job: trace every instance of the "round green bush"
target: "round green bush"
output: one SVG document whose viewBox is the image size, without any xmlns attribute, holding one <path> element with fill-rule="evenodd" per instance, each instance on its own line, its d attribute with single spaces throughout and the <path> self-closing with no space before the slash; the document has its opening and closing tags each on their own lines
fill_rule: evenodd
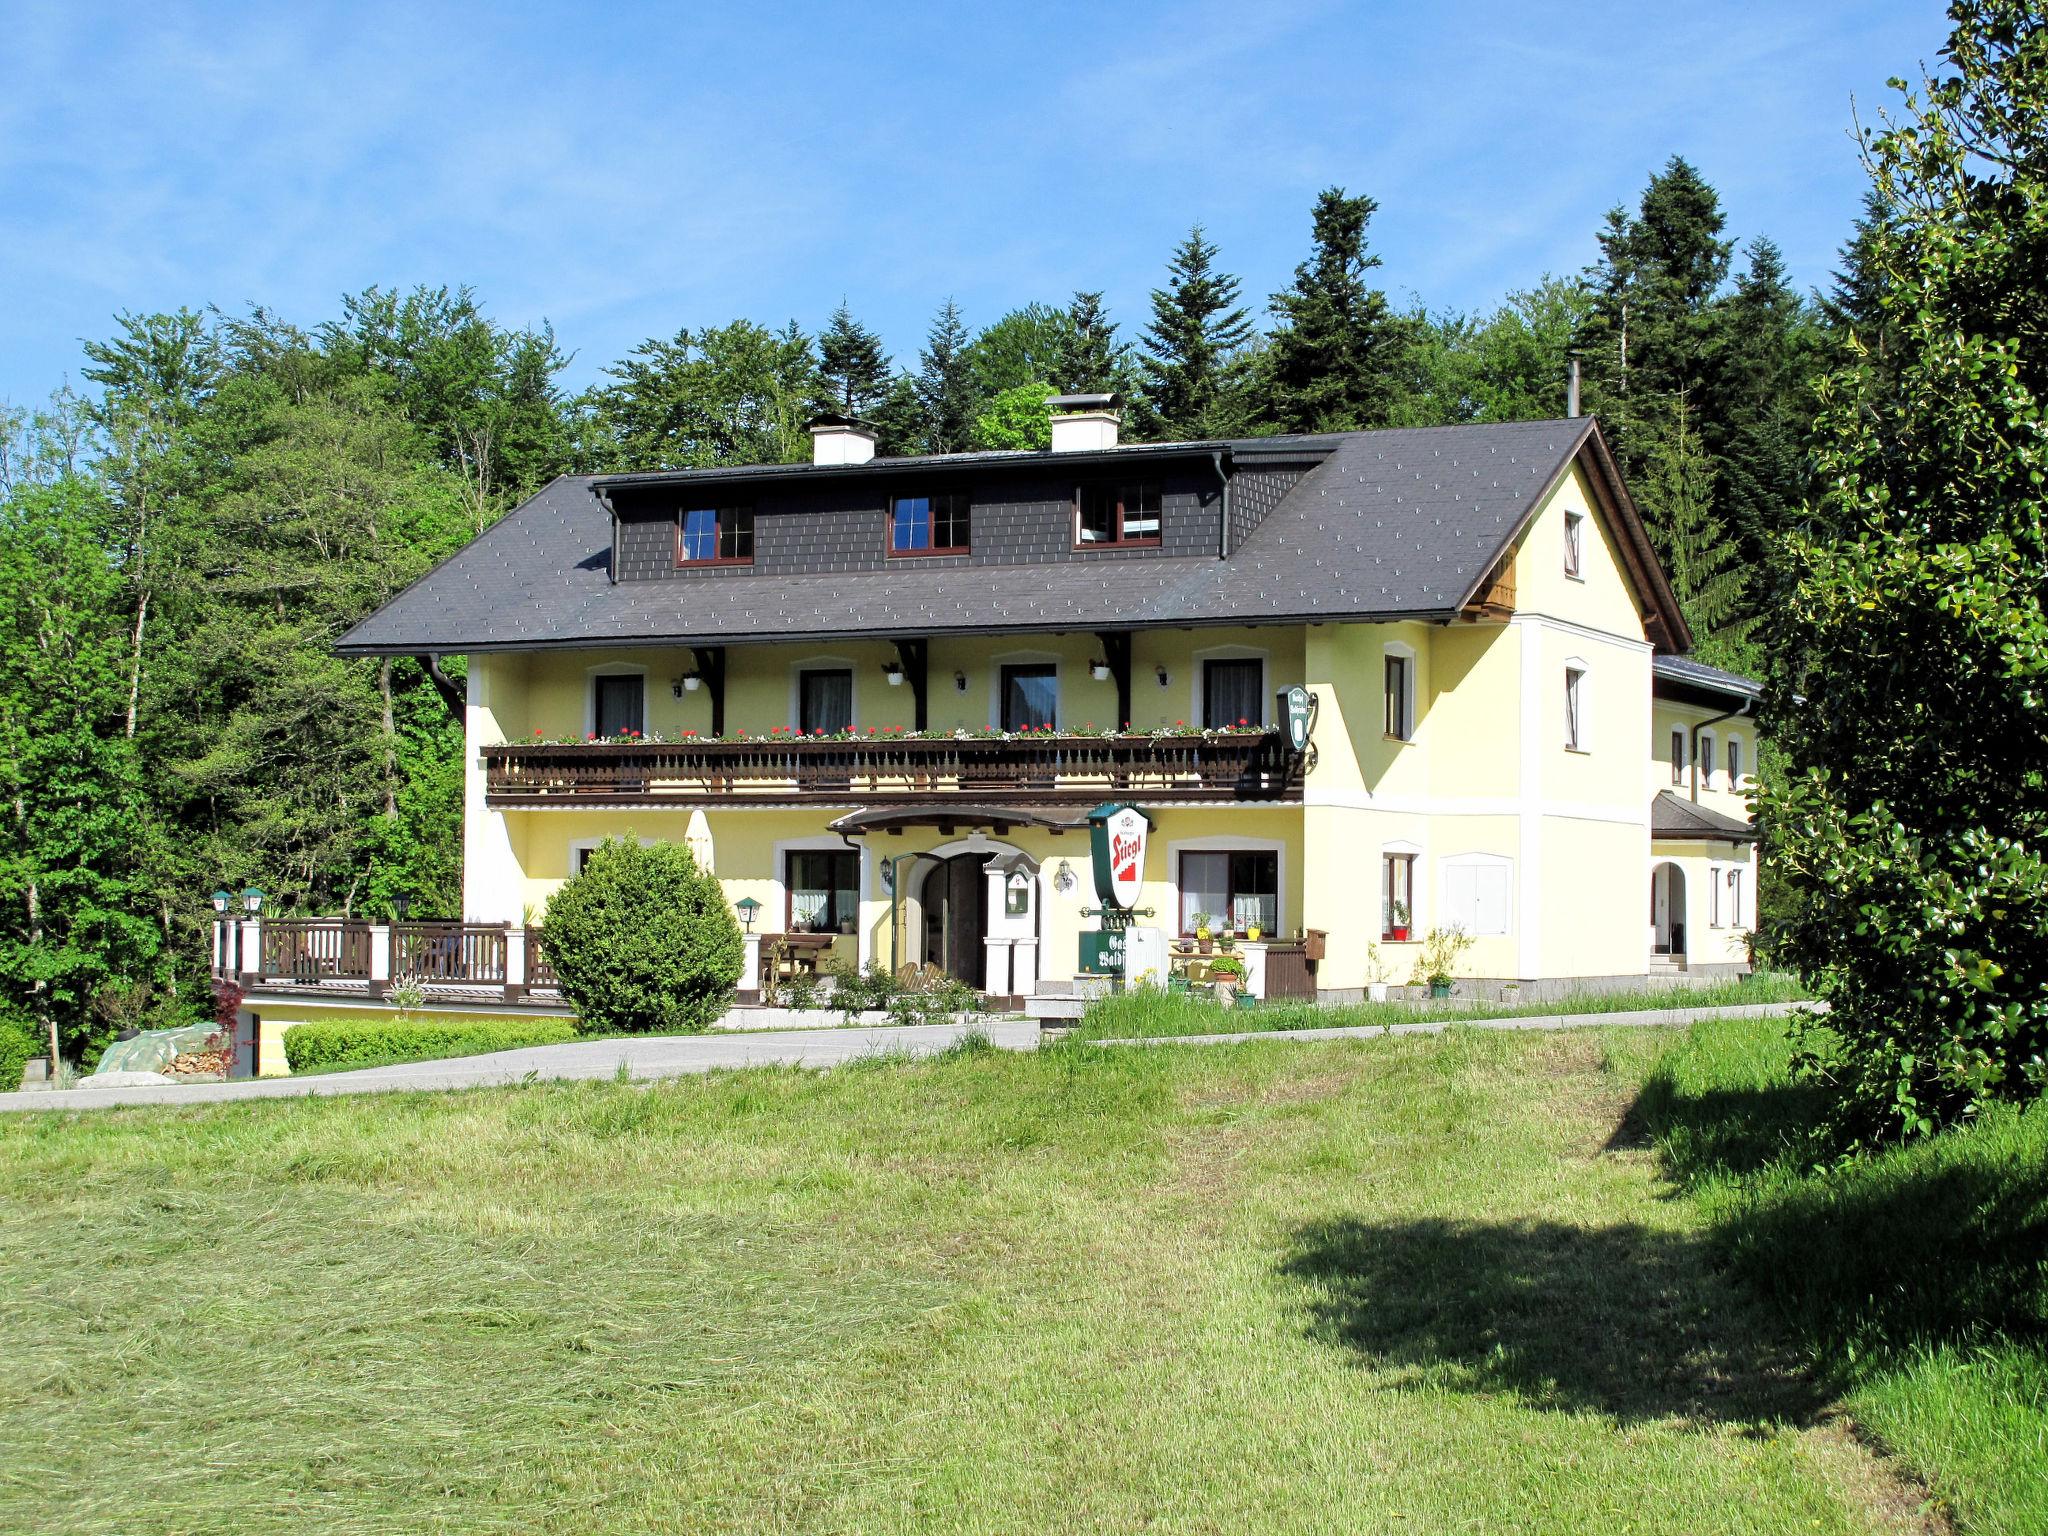
<svg viewBox="0 0 2048 1536">
<path fill-rule="evenodd" d="M 640 845 L 636 840 L 608 840 L 593 852 L 584 871 L 567 882 L 550 901 L 542 925 L 542 941 L 565 998 L 576 1008 L 585 1031 L 699 1031 L 711 1027 L 731 1003 L 743 966 L 743 941 L 720 884 L 679 844 Z"/>
<path fill-rule="evenodd" d="M 48 1055 L 48 1041 L 28 1018 L 10 1011 L 0 1012 L 0 1092 L 20 1089 L 26 1064 L 32 1057 Z"/>
</svg>

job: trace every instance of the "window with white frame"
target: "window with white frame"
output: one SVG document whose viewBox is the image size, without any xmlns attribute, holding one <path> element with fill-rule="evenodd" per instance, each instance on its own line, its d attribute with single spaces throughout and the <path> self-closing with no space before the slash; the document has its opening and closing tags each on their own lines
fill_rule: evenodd
<svg viewBox="0 0 2048 1536">
<path fill-rule="evenodd" d="M 1407 646 L 1388 645 L 1384 655 L 1384 731 L 1388 738 L 1404 741 L 1412 740 L 1414 728 L 1414 695 L 1415 655 Z"/>
<path fill-rule="evenodd" d="M 1670 734 L 1669 750 L 1671 781 L 1672 786 L 1683 786 L 1686 764 L 1686 742 L 1685 733 L 1682 728 L 1674 728 Z"/>
<path fill-rule="evenodd" d="M 1730 791 L 1740 790 L 1743 767 L 1743 751 L 1742 742 L 1739 737 L 1732 735 L 1726 741 L 1727 775 L 1727 784 Z"/>
<path fill-rule="evenodd" d="M 1727 924 L 1732 927 L 1741 927 L 1744 921 L 1743 914 L 1744 885 L 1742 868 L 1730 868 L 1726 873 L 1726 883 L 1728 895 L 1727 910 Z"/>
<path fill-rule="evenodd" d="M 1586 669 L 1583 663 L 1568 662 L 1565 669 L 1565 744 L 1568 750 L 1587 751 L 1589 742 L 1586 712 Z"/>
<path fill-rule="evenodd" d="M 1708 880 L 1709 902 L 1709 926 L 1717 929 L 1723 927 L 1722 871 L 1710 867 Z"/>
<path fill-rule="evenodd" d="M 1700 776 L 1701 789 L 1708 790 L 1714 789 L 1716 762 L 1715 740 L 1712 731 L 1702 731 L 1700 737 L 1696 761 L 1696 770 Z"/>
<path fill-rule="evenodd" d="M 1572 578 L 1582 578 L 1584 514 L 1568 510 L 1564 517 L 1564 573 Z"/>
<path fill-rule="evenodd" d="M 1391 852 L 1383 855 L 1382 886 L 1383 923 L 1382 940 L 1405 941 L 1412 936 L 1415 854 L 1406 852 Z"/>
<path fill-rule="evenodd" d="M 1474 854 L 1453 856 L 1442 863 L 1442 923 L 1474 936 L 1506 935 L 1511 927 L 1512 861 L 1500 856 Z"/>
</svg>

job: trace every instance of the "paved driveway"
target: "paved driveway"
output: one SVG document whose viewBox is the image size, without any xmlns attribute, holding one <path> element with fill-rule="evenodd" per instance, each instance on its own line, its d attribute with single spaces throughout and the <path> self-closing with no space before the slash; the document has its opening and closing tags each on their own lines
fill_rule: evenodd
<svg viewBox="0 0 2048 1536">
<path fill-rule="evenodd" d="M 649 1080 L 727 1068 L 775 1065 L 826 1067 L 880 1054 L 927 1055 L 958 1042 L 973 1026 L 947 1025 L 806 1030 L 597 1040 L 524 1048 L 477 1056 L 300 1077 L 270 1078 L 224 1083 L 0 1093 L 0 1110 L 75 1110 L 120 1105 L 197 1104 L 242 1100 L 372 1092 L 431 1091 L 552 1080 L 611 1079 L 623 1068 L 633 1080 Z M 1040 1034 L 1035 1021 L 988 1020 L 978 1026 L 999 1048 L 1035 1050 Z"/>
</svg>

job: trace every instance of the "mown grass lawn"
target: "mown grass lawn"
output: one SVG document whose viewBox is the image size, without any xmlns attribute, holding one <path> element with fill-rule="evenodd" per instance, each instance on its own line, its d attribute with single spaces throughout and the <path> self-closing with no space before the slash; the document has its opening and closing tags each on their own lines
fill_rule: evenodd
<svg viewBox="0 0 2048 1536">
<path fill-rule="evenodd" d="M 1434 1038 L 1143 1051 L 1078 1047 L 804 1073 L 759 1071 L 645 1087 L 601 1084 L 10 1118 L 0 1129 L 0 1529 L 12 1531 L 1170 1531 L 1831 1533 L 1932 1529 L 1921 1492 L 1837 1418 L 1755 1293 L 1716 1267 L 1707 1203 L 1677 1195 L 1628 1113 L 1671 1035 L 1594 1029 L 1541 1037 L 1462 1031 Z"/>
</svg>

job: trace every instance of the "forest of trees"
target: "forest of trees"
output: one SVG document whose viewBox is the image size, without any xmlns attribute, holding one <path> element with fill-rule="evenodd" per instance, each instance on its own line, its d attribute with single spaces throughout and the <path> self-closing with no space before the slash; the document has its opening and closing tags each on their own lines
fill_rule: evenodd
<svg viewBox="0 0 2048 1536">
<path fill-rule="evenodd" d="M 1801 295 L 1761 231 L 1737 249 L 1712 186 L 1676 157 L 1598 229 L 1599 262 L 1580 275 L 1539 275 L 1485 315 L 1400 307 L 1375 283 L 1371 198 L 1328 189 L 1310 211 L 1305 257 L 1287 286 L 1258 305 L 1199 223 L 1170 253 L 1146 314 L 1119 321 L 1093 289 L 1019 306 L 978 329 L 947 299 L 914 357 L 898 358 L 842 304 L 815 331 L 739 320 L 649 339 L 580 394 L 564 389 L 565 353 L 550 330 L 506 330 L 467 289 L 366 290 L 308 329 L 263 309 L 121 316 L 84 352 L 84 389 L 0 417 L 0 768 L 7 778 L 0 848 L 0 1033 L 87 1055 L 120 1028 L 204 1011 L 207 892 L 258 884 L 281 913 L 384 913 L 401 893 L 419 914 L 459 915 L 461 667 L 342 659 L 330 651 L 339 633 L 556 474 L 803 459 L 812 417 L 833 410 L 871 421 L 889 453 L 1044 446 L 1050 393 L 1113 389 L 1127 397 L 1127 434 L 1142 441 L 1563 416 L 1570 355 L 1582 357 L 1586 409 L 1602 417 L 1710 660 L 1752 666 L 1755 618 L 1773 604 L 1769 541 L 1792 525 L 1806 494 L 1814 379 L 1852 343 L 1882 345 L 1863 256 L 1886 213 L 1873 203 L 1828 294 Z"/>
</svg>

